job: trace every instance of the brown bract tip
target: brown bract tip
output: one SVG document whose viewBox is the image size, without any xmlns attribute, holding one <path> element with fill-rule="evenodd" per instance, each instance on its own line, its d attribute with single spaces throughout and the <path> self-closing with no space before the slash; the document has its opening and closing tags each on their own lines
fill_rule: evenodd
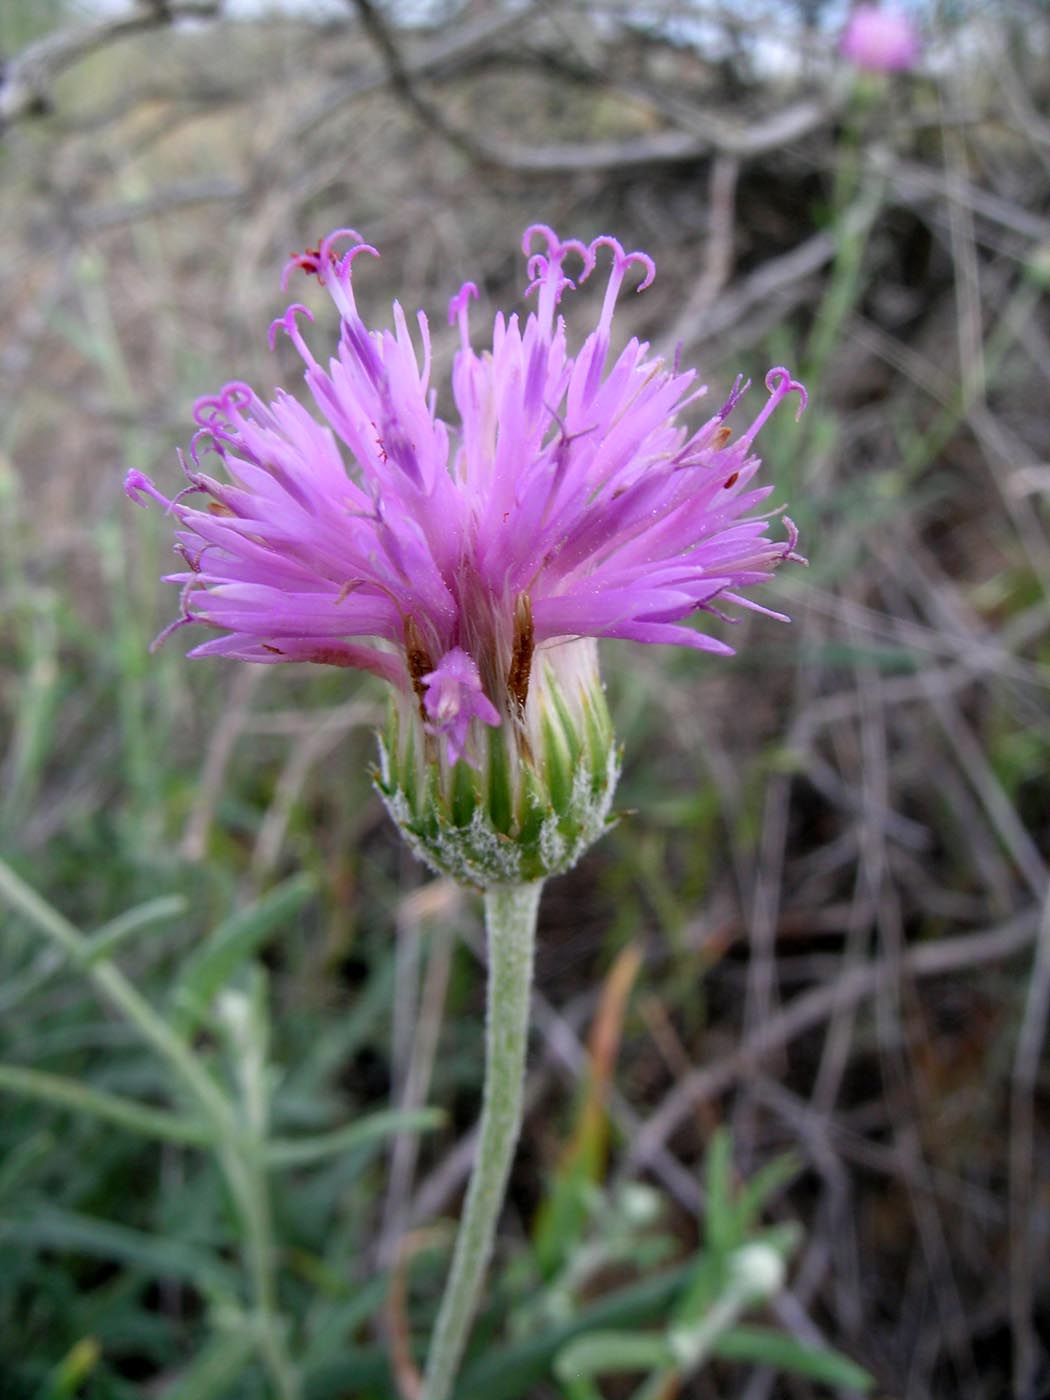
<svg viewBox="0 0 1050 1400">
<path fill-rule="evenodd" d="M 404 623 L 404 639 L 406 658 L 406 663 L 413 689 L 418 699 L 421 717 L 425 723 L 427 718 L 424 706 L 425 690 L 422 678 L 434 670 L 434 664 L 427 649 L 421 631 L 412 616 L 406 616 Z"/>
<path fill-rule="evenodd" d="M 507 678 L 507 686 L 515 713 L 519 719 L 523 719 L 528 695 L 532 660 L 535 644 L 531 600 L 527 592 L 518 596 L 515 607 L 515 630 L 513 651 Z"/>
</svg>

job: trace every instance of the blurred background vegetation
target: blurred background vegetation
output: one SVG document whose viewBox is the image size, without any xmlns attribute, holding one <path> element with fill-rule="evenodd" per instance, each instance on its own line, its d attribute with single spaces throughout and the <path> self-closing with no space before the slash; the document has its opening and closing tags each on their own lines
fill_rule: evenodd
<svg viewBox="0 0 1050 1400">
<path fill-rule="evenodd" d="M 860 76 L 836 56 L 841 7 L 686 0 L 492 0 L 387 10 L 374 1 L 224 7 L 218 0 L 3 0 L 0 16 L 0 849 L 51 912 L 12 906 L 0 933 L 0 1398 L 261 1396 L 263 1344 L 237 1309 L 243 1228 L 214 1161 L 168 1123 L 120 1122 L 120 1106 L 184 1109 L 169 1070 L 90 983 L 114 964 L 279 1138 L 314 1144 L 272 1177 L 275 1292 L 310 1399 L 396 1395 L 392 1375 L 432 1315 L 458 1205 L 477 1105 L 483 988 L 478 907 L 413 864 L 368 786 L 381 693 L 344 671 L 185 663 L 178 638 L 151 657 L 148 643 L 174 613 L 168 521 L 125 502 L 120 481 L 135 466 L 172 489 L 195 398 L 231 378 L 297 387 L 295 356 L 265 348 L 286 256 L 349 223 L 383 251 L 356 282 L 368 316 L 384 322 L 391 297 L 429 311 L 441 386 L 454 349 L 443 308 L 466 277 L 480 284 L 484 312 L 521 303 L 520 231 L 536 220 L 583 239 L 606 231 L 657 259 L 657 283 L 620 307 L 619 326 L 699 365 L 717 403 L 735 378 L 784 363 L 810 387 L 809 413 L 762 434 L 767 471 L 800 527 L 809 570 L 783 570 L 770 597 L 794 622 L 741 621 L 735 661 L 611 644 L 602 659 L 625 756 L 621 826 L 544 895 L 528 1116 L 468 1397 L 557 1396 L 556 1350 L 590 1318 L 626 1326 L 658 1320 L 670 1294 L 640 1290 L 638 1264 L 673 1270 L 698 1247 L 703 1160 L 719 1124 L 731 1128 L 731 1175 L 745 1180 L 789 1150 L 796 1164 L 770 1187 L 766 1218 L 806 1237 L 766 1321 L 799 1348 L 791 1375 L 755 1346 L 652 1394 L 811 1397 L 861 1381 L 811 1361 L 822 1341 L 853 1358 L 890 1397 L 1046 1397 L 1050 1331 L 1050 1085 L 1042 1043 L 1050 994 L 1050 548 L 1045 497 L 1050 486 L 1050 13 L 1044 0 L 915 8 L 926 51 L 914 73 Z M 448 1113 L 429 1133 L 337 1135 L 367 1114 L 429 1103 Z M 40 933 L 63 915 L 83 934 L 78 971 Z M 587 326 L 587 288 L 569 318 Z"/>
</svg>

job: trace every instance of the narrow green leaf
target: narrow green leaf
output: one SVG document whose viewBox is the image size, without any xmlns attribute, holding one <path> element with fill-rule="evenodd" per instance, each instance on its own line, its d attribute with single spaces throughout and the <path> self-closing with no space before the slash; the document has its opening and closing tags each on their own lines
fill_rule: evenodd
<svg viewBox="0 0 1050 1400">
<path fill-rule="evenodd" d="M 673 1308 L 672 1319 L 675 1325 L 691 1327 L 704 1317 L 725 1289 L 727 1268 L 725 1257 L 712 1253 L 702 1253 L 696 1256 L 690 1269 L 686 1285 Z"/>
<path fill-rule="evenodd" d="M 555 1374 L 561 1382 L 581 1377 L 628 1371 L 644 1371 L 665 1368 L 674 1365 L 674 1355 L 664 1335 L 655 1333 L 633 1333 L 618 1331 L 592 1331 L 573 1340 L 557 1354 L 554 1364 Z"/>
<path fill-rule="evenodd" d="M 39 1131 L 18 1141 L 6 1154 L 0 1164 L 0 1205 L 9 1196 L 16 1192 L 24 1180 L 55 1147 L 55 1138 L 50 1132 Z"/>
<path fill-rule="evenodd" d="M 580 1247 L 582 1235 L 587 1224 L 593 1189 L 587 1162 L 577 1154 L 569 1161 L 562 1163 L 555 1173 L 549 1189 L 536 1213 L 533 1229 L 533 1246 L 542 1275 L 549 1280 L 559 1271 Z"/>
<path fill-rule="evenodd" d="M 237 1284 L 227 1265 L 209 1251 L 179 1240 L 161 1237 L 133 1228 L 57 1209 L 46 1209 L 26 1219 L 0 1218 L 0 1243 L 14 1243 L 25 1247 L 54 1250 L 119 1261 L 142 1270 L 152 1277 L 182 1278 L 219 1297 L 230 1298 L 236 1293 Z"/>
<path fill-rule="evenodd" d="M 85 961 L 89 966 L 112 956 L 119 946 L 130 937 L 155 924 L 179 917 L 187 911 L 188 902 L 182 895 L 168 895 L 152 899 L 129 910 L 109 921 L 88 937 Z"/>
<path fill-rule="evenodd" d="M 0 1064 L 0 1089 L 88 1114 L 152 1138 L 205 1147 L 212 1138 L 204 1125 L 163 1110 L 152 1108 L 64 1077 L 19 1066 Z"/>
<path fill-rule="evenodd" d="M 804 1344 L 785 1334 L 759 1327 L 741 1326 L 732 1328 L 721 1334 L 712 1344 L 712 1352 L 723 1359 L 765 1365 L 822 1382 L 830 1386 L 857 1391 L 868 1391 L 874 1386 L 874 1380 L 867 1372 L 837 1352 Z"/>
<path fill-rule="evenodd" d="M 454 1400 L 515 1400 L 532 1395 L 547 1378 L 555 1355 L 574 1338 L 597 1329 L 629 1328 L 665 1319 L 671 1303 L 689 1276 L 688 1268 L 678 1268 L 629 1286 L 598 1301 L 571 1320 L 517 1343 L 501 1348 L 492 1348 L 466 1367 L 454 1390 Z"/>
<path fill-rule="evenodd" d="M 801 1160 L 796 1154 L 786 1153 L 769 1162 L 751 1177 L 741 1189 L 733 1209 L 735 1223 L 734 1228 L 738 1239 L 744 1239 L 756 1222 L 761 1211 L 772 1196 L 784 1185 L 797 1175 L 801 1168 Z"/>
<path fill-rule="evenodd" d="M 370 1144 L 380 1142 L 398 1133 L 426 1131 L 440 1127 L 447 1117 L 442 1110 L 425 1108 L 417 1110 L 381 1110 L 330 1132 L 293 1139 L 275 1139 L 268 1143 L 266 1149 L 266 1163 L 273 1170 L 308 1164 Z"/>
<path fill-rule="evenodd" d="M 202 1021 L 215 997 L 241 965 L 254 956 L 262 945 L 291 919 L 315 893 L 317 884 L 315 877 L 307 872 L 289 878 L 250 907 L 237 912 L 218 926 L 207 941 L 186 963 L 173 991 L 175 1017 L 182 1034 L 188 1034 Z"/>
<path fill-rule="evenodd" d="M 740 1241 L 735 1229 L 733 1206 L 732 1163 L 732 1145 L 728 1130 L 720 1127 L 713 1135 L 708 1145 L 705 1161 L 706 1201 L 704 1225 L 707 1245 L 718 1254 L 723 1255 L 731 1251 Z"/>
</svg>

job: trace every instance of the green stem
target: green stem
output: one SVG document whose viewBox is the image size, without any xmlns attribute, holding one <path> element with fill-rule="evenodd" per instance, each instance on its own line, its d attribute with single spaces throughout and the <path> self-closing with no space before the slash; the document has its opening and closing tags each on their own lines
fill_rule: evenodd
<svg viewBox="0 0 1050 1400">
<path fill-rule="evenodd" d="M 422 1400 L 447 1400 L 467 1342 L 493 1246 L 495 1231 L 520 1130 L 536 920 L 542 880 L 531 884 L 492 887 L 484 894 L 489 961 L 486 1030 L 486 1065 L 478 1149 L 455 1246 L 452 1266 L 430 1344 Z"/>
<path fill-rule="evenodd" d="M 274 1263 L 275 1253 L 269 1195 L 264 1163 L 254 1143 L 249 1140 L 243 1147 L 228 1140 L 220 1149 L 220 1157 L 231 1191 L 237 1199 L 242 1227 L 245 1235 L 248 1267 L 255 1303 L 259 1354 L 270 1375 L 280 1400 L 299 1400 L 301 1392 L 297 1370 L 288 1352 L 285 1321 L 279 1309 Z"/>
</svg>

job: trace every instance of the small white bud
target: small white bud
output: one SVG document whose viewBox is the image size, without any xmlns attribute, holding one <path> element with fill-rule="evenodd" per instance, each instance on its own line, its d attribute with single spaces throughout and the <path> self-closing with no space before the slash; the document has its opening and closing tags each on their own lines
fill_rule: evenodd
<svg viewBox="0 0 1050 1400">
<path fill-rule="evenodd" d="M 641 1183 L 633 1183 L 624 1187 L 619 1194 L 618 1203 L 622 1217 L 630 1226 L 645 1226 L 655 1221 L 659 1214 L 661 1203 L 659 1194 L 651 1188 Z"/>
<path fill-rule="evenodd" d="M 235 1037 L 242 1037 L 249 1023 L 251 1009 L 247 995 L 238 989 L 225 988 L 216 999 L 216 1010 L 220 1019 Z"/>
<path fill-rule="evenodd" d="M 744 1246 L 734 1253 L 730 1262 L 731 1278 L 734 1288 L 755 1298 L 770 1298 L 783 1288 L 786 1276 L 785 1262 L 778 1252 L 766 1244 L 754 1243 Z"/>
</svg>

